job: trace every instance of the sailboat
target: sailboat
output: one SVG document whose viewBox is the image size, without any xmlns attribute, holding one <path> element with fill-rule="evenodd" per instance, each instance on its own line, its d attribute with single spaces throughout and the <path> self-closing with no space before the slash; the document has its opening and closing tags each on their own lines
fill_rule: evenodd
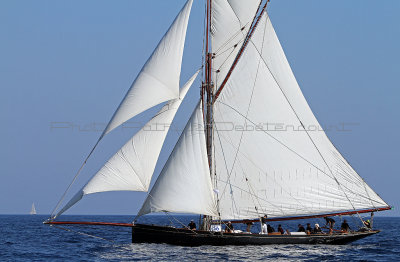
<svg viewBox="0 0 400 262">
<path fill-rule="evenodd" d="M 33 202 L 32 205 L 31 210 L 29 214 L 32 215 L 36 215 L 37 213 L 35 206 L 35 205 Z"/>
<path fill-rule="evenodd" d="M 330 234 L 289 234 L 285 235 L 231 232 L 222 232 L 221 228 L 228 221 L 235 223 L 257 222 L 266 213 L 269 221 L 280 221 L 331 216 L 354 215 L 364 222 L 360 214 L 387 210 L 392 209 L 363 179 L 333 145 L 323 130 L 314 128 L 320 126 L 301 91 L 280 43 L 267 11 L 268 0 L 206 0 L 205 8 L 204 55 L 201 70 L 202 83 L 198 100 L 192 114 L 154 185 L 150 187 L 156 164 L 168 132 L 168 128 L 148 130 L 144 127 L 128 140 L 70 200 L 64 204 L 65 192 L 46 223 L 52 225 L 69 224 L 123 226 L 132 228 L 132 242 L 167 243 L 181 245 L 312 244 L 318 243 L 333 244 L 343 244 L 378 233 L 372 226 L 359 231 L 346 232 L 336 231 Z M 73 183 L 103 137 L 125 122 L 148 109 L 160 104 L 164 105 L 145 126 L 155 127 L 160 123 L 171 123 L 185 95 L 199 73 L 198 71 L 180 88 L 180 74 L 187 27 L 193 0 L 188 0 L 181 10 L 136 78 L 95 145 L 74 177 Z M 87 195 L 109 191 L 147 191 L 147 197 L 132 223 L 84 222 L 58 221 L 61 215 Z M 141 224 L 140 220 L 145 215 L 158 212 L 171 213 L 197 214 L 201 216 L 201 224 L 198 230 L 193 229 Z"/>
</svg>

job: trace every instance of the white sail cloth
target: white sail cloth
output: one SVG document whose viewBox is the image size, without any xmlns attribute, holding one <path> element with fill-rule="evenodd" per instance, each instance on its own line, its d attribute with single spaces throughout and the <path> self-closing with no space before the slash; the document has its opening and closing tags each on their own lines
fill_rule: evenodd
<svg viewBox="0 0 400 262">
<path fill-rule="evenodd" d="M 183 52 L 188 21 L 192 4 L 192 0 L 188 0 L 152 54 L 133 83 L 108 124 L 102 135 L 103 136 L 126 121 L 138 114 L 158 104 L 179 97 L 179 81 L 180 77 Z"/>
<path fill-rule="evenodd" d="M 215 157 L 220 214 L 222 219 L 244 219 L 257 217 L 265 213 L 272 217 L 318 214 L 387 206 L 385 202 L 373 191 L 351 167 L 336 149 L 323 131 L 308 105 L 294 76 L 267 14 L 261 20 L 246 50 L 214 106 L 215 135 Z"/>
<path fill-rule="evenodd" d="M 140 210 L 137 216 L 155 212 L 169 212 L 186 213 L 203 214 L 217 216 L 216 205 L 214 197 L 208 164 L 206 148 L 205 137 L 201 107 L 199 103 L 196 107 L 191 117 L 177 143 L 173 151 Z"/>
<path fill-rule="evenodd" d="M 213 0 L 212 5 L 211 33 L 212 49 L 212 53 L 214 54 L 213 63 L 214 72 L 213 77 L 217 88 L 223 80 L 237 54 L 250 27 L 261 0 Z"/>
<path fill-rule="evenodd" d="M 84 195 L 101 192 L 114 191 L 147 191 L 161 150 L 170 126 L 179 107 L 187 92 L 199 73 L 197 71 L 182 88 L 178 99 L 174 99 L 168 103 L 114 155 L 109 159 L 106 163 L 72 199 L 67 204 L 57 215 L 58 216 L 68 209 L 81 199 Z"/>
</svg>

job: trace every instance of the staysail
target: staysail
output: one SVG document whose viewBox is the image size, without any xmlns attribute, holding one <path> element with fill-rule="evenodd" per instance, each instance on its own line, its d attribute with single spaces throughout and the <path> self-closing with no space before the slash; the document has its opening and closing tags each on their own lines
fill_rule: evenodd
<svg viewBox="0 0 400 262">
<path fill-rule="evenodd" d="M 164 36 L 159 43 L 157 47 L 140 72 L 123 99 L 103 133 L 102 136 L 106 134 L 126 121 L 138 114 L 158 104 L 179 97 L 179 83 L 184 45 L 188 21 L 193 0 L 188 0 Z"/>
<path fill-rule="evenodd" d="M 139 216 L 150 213 L 159 212 L 169 212 L 186 213 L 203 214 L 217 216 L 216 204 L 209 171 L 207 156 L 202 110 L 199 102 L 177 143 L 167 162 L 146 199 L 138 215 Z"/>
<path fill-rule="evenodd" d="M 388 206 L 362 179 L 335 148 L 319 125 L 304 97 L 294 76 L 267 14 L 265 13 L 243 55 L 214 105 L 215 139 L 215 157 L 219 206 L 222 219 L 245 219 L 258 217 L 265 213 L 272 217 L 282 217 L 382 207 Z M 217 58 L 224 50 L 214 46 L 213 55 Z M 215 82 L 217 89 L 222 80 L 217 74 Z M 237 17 L 232 17 L 232 24 L 238 23 Z M 225 18 L 213 17 L 213 21 L 218 21 Z M 222 15 L 217 12 L 213 12 L 214 16 Z M 229 26 L 229 21 L 220 26 Z M 237 43 L 231 42 L 231 48 Z"/>
<path fill-rule="evenodd" d="M 72 199 L 58 213 L 56 217 L 63 213 L 81 199 L 84 195 L 101 192 L 114 191 L 147 191 L 162 147 L 171 123 L 187 92 L 199 73 L 197 71 L 182 88 L 180 92 L 179 98 L 173 100 L 168 103 L 139 131 L 116 153 L 109 159 L 106 163 Z"/>
</svg>

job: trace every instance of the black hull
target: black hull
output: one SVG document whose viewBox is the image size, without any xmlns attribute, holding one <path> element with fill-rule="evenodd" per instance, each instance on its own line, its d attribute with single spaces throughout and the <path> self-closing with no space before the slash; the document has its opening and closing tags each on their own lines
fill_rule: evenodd
<svg viewBox="0 0 400 262">
<path fill-rule="evenodd" d="M 256 234 L 234 233 L 216 233 L 205 231 L 193 231 L 186 229 L 181 229 L 170 227 L 137 224 L 132 227 L 132 243 L 165 243 L 174 245 L 189 246 L 214 245 L 214 246 L 233 245 L 262 245 L 285 244 L 325 244 L 340 245 L 349 243 L 377 233 L 380 231 L 356 232 L 345 234 L 334 234 L 330 235 L 326 234 L 300 235 L 268 235 Z"/>
</svg>

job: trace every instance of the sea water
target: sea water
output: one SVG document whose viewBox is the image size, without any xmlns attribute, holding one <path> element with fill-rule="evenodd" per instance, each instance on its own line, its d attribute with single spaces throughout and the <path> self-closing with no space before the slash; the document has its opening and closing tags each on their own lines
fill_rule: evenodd
<svg viewBox="0 0 400 262">
<path fill-rule="evenodd" d="M 102 226 L 73 226 L 51 227 L 41 223 L 48 217 L 40 215 L 33 216 L 27 215 L 0 215 L 0 261 L 134 261 L 141 260 L 164 261 L 185 261 L 189 260 L 212 261 L 222 260 L 243 261 L 253 261 L 257 260 L 272 261 L 400 261 L 400 218 L 374 217 L 374 227 L 383 230 L 379 234 L 345 245 L 280 245 L 258 246 L 230 246 L 216 247 L 212 246 L 190 247 L 183 247 L 164 244 L 131 244 L 131 228 Z M 188 223 L 193 218 L 198 225 L 198 216 L 178 216 L 174 217 L 162 215 L 162 216 L 144 216 L 142 222 L 152 224 L 181 226 Z M 132 221 L 132 216 L 63 216 L 62 220 L 79 221 L 96 221 L 128 223 Z M 323 218 L 307 220 L 284 222 L 270 222 L 276 230 L 278 224 L 282 224 L 283 228 L 292 231 L 296 231 L 298 223 L 306 224 L 307 223 L 325 225 Z M 347 217 L 348 221 L 353 228 L 357 227 L 358 220 Z M 259 231 L 259 224 L 255 223 L 252 229 L 254 233 Z M 234 224 L 235 228 L 245 230 L 245 225 Z M 341 218 L 335 218 L 336 226 L 340 226 Z"/>
</svg>

